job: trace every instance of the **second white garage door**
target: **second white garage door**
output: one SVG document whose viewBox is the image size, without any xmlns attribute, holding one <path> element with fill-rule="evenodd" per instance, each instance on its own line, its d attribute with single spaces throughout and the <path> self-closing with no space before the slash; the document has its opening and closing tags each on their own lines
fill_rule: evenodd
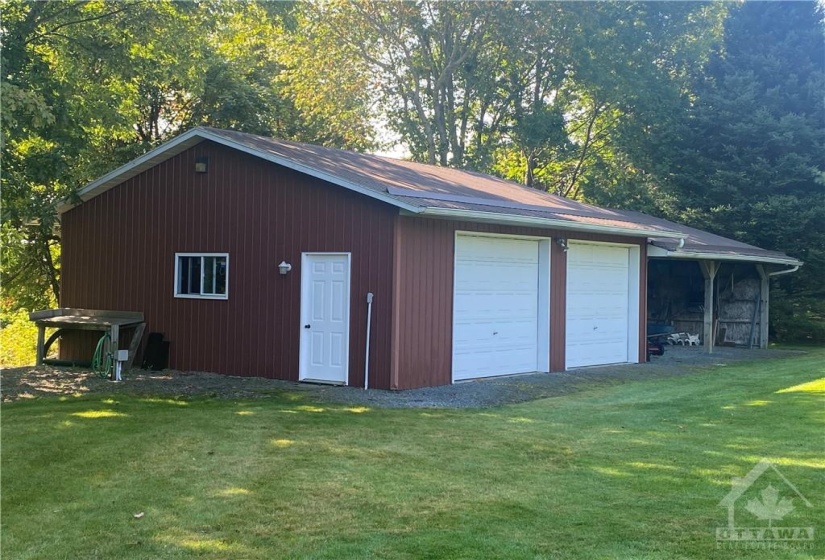
<svg viewBox="0 0 825 560">
<path fill-rule="evenodd" d="M 536 371 L 538 361 L 539 241 L 533 240 L 460 235 L 456 237 L 453 343 L 453 377 L 455 381 L 474 378 Z"/>
<path fill-rule="evenodd" d="M 631 267 L 633 259 L 630 248 L 620 246 L 570 242 L 567 257 L 566 337 L 566 364 L 567 368 L 636 361 L 637 355 L 632 355 L 630 348 L 636 337 L 630 334 L 632 321 L 638 322 L 638 299 L 633 294 L 632 289 L 638 290 L 638 263 Z"/>
</svg>

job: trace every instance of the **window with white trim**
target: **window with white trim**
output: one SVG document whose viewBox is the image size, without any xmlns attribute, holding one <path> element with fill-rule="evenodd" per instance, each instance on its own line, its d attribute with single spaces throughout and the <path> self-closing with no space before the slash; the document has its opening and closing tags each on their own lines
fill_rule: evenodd
<svg viewBox="0 0 825 560">
<path fill-rule="evenodd" d="M 228 279 L 229 257 L 227 253 L 175 253 L 175 297 L 189 298 L 228 299 Z"/>
</svg>

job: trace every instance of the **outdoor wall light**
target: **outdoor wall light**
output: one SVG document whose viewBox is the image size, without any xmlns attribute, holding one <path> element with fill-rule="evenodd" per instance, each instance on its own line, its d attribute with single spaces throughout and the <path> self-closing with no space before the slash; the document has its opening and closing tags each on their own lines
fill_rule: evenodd
<svg viewBox="0 0 825 560">
<path fill-rule="evenodd" d="M 207 173 L 208 169 L 208 161 L 206 157 L 198 157 L 195 162 L 195 173 Z"/>
<path fill-rule="evenodd" d="M 568 250 L 568 240 L 565 238 L 556 238 L 556 242 L 559 247 L 566 253 Z"/>
<path fill-rule="evenodd" d="M 278 266 L 279 272 L 282 275 L 286 275 L 291 269 L 292 267 L 293 266 L 285 261 L 282 261 Z"/>
</svg>

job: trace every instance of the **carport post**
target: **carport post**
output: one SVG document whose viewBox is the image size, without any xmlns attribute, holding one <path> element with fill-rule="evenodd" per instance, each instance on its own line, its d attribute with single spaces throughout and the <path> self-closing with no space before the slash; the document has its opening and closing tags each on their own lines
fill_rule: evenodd
<svg viewBox="0 0 825 560">
<path fill-rule="evenodd" d="M 714 344 L 713 321 L 713 303 L 714 281 L 719 265 L 717 261 L 709 260 L 698 261 L 705 280 L 704 315 L 704 323 L 703 330 L 704 346 L 708 353 L 712 353 Z"/>
<path fill-rule="evenodd" d="M 770 286 L 768 273 L 764 270 L 763 265 L 757 263 L 756 267 L 761 279 L 760 289 L 761 307 L 760 320 L 759 342 L 760 348 L 768 348 L 769 326 L 769 292 Z"/>
</svg>

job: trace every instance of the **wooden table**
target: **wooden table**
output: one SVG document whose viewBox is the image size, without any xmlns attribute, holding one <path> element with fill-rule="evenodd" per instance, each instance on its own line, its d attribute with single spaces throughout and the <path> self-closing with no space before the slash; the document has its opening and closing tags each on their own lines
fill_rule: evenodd
<svg viewBox="0 0 825 560">
<path fill-rule="evenodd" d="M 127 370 L 131 368 L 145 328 L 144 315 L 140 312 L 83 309 L 69 308 L 59 308 L 31 312 L 28 317 L 38 326 L 36 365 L 41 365 L 52 343 L 66 330 L 78 330 L 109 331 L 112 349 L 116 352 L 119 347 L 119 335 L 122 328 L 134 327 L 135 331 L 130 342 L 128 359 L 124 366 Z M 48 326 L 59 329 L 45 341 L 45 331 Z"/>
</svg>

